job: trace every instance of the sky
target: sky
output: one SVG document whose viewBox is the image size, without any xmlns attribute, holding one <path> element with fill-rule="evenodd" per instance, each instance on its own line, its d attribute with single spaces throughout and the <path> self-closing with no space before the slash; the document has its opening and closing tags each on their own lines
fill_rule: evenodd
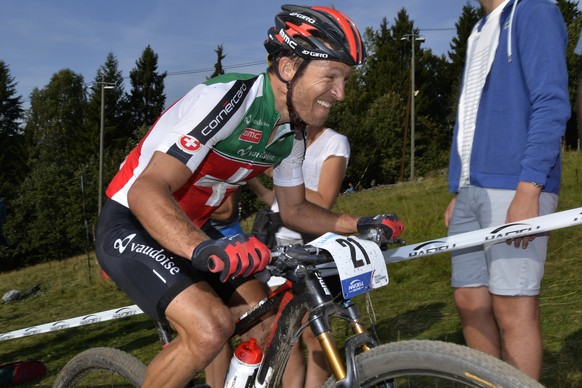
<svg viewBox="0 0 582 388">
<path fill-rule="evenodd" d="M 170 104 L 213 73 L 217 45 L 222 44 L 226 55 L 222 65 L 227 72 L 259 73 L 264 71 L 266 54 L 263 44 L 268 28 L 274 24 L 274 17 L 279 11 L 281 5 L 292 1 L 265 0 L 7 0 L 0 0 L 0 59 L 6 63 L 17 84 L 17 95 L 21 95 L 26 109 L 29 105 L 29 95 L 34 88 L 44 88 L 54 74 L 63 69 L 68 69 L 83 75 L 86 83 L 91 84 L 110 51 L 117 58 L 126 90 L 130 89 L 129 74 L 148 44 L 158 56 L 158 71 L 169 73 L 165 81 L 166 105 Z M 456 34 L 455 25 L 467 1 L 479 4 L 475 0 L 323 0 L 318 2 L 297 2 L 301 4 L 334 6 L 351 17 L 362 33 L 367 26 L 377 30 L 384 17 L 392 25 L 398 11 L 404 7 L 425 40 L 423 47 L 432 49 L 436 55 L 446 55 L 452 38 Z"/>
</svg>

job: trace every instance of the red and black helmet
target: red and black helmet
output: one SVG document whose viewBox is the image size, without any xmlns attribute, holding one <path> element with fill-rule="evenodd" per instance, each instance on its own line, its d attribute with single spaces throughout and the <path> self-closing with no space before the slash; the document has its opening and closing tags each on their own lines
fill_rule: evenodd
<svg viewBox="0 0 582 388">
<path fill-rule="evenodd" d="M 359 31 L 351 19 L 343 13 L 331 8 L 319 6 L 312 6 L 282 5 L 282 11 L 275 18 L 275 26 L 268 29 L 268 37 L 264 44 L 269 56 L 273 57 L 284 52 L 291 52 L 302 58 L 309 60 L 316 59 L 324 59 L 340 61 L 352 66 L 363 64 L 366 57 L 365 49 Z"/>
</svg>

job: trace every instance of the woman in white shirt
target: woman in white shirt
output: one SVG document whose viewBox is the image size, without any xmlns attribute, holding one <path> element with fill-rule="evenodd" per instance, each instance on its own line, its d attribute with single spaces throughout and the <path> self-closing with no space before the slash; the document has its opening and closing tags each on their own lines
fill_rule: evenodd
<svg viewBox="0 0 582 388">
<path fill-rule="evenodd" d="M 349 162 L 350 148 L 347 137 L 329 128 L 319 128 L 307 127 L 306 152 L 302 169 L 307 200 L 320 206 L 331 209 L 335 203 Z M 302 338 L 303 342 L 308 351 L 307 369 L 303 363 L 303 352 L 299 344 L 294 347 L 283 378 L 283 387 L 286 388 L 322 386 L 331 373 L 319 344 L 309 328 L 304 331 Z M 284 226 L 275 234 L 277 245 L 302 244 L 309 242 L 309 237 L 304 238 L 301 234 Z M 247 183 L 257 194 L 262 201 L 271 206 L 272 211 L 278 212 L 279 209 L 273 192 L 263 186 L 256 179 Z M 282 284 L 274 277 L 268 284 L 272 287 Z"/>
</svg>

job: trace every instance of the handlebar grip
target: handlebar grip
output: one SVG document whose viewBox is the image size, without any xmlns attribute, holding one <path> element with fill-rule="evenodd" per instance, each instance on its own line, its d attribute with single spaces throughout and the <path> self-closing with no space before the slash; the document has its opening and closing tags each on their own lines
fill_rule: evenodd
<svg viewBox="0 0 582 388">
<path fill-rule="evenodd" d="M 214 255 L 210 255 L 208 258 L 207 263 L 207 267 L 209 271 L 213 273 L 217 273 L 221 272 L 224 268 L 224 262 L 220 260 Z"/>
</svg>

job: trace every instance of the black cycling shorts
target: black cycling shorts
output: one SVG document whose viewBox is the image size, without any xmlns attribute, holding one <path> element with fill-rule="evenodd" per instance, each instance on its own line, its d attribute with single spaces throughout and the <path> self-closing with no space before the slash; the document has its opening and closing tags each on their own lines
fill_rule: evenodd
<svg viewBox="0 0 582 388">
<path fill-rule="evenodd" d="M 104 270 L 121 290 L 125 292 L 145 313 L 155 320 L 167 323 L 165 311 L 170 302 L 181 292 L 190 285 L 202 281 L 206 281 L 226 304 L 237 288 L 252 278 L 239 278 L 222 283 L 219 279 L 219 274 L 200 272 L 193 269 L 190 260 L 179 256 L 165 249 L 148 234 L 128 208 L 112 200 L 107 200 L 102 208 L 97 227 L 95 246 L 97 259 Z M 214 229 L 202 228 L 212 239 L 223 236 Z"/>
</svg>

